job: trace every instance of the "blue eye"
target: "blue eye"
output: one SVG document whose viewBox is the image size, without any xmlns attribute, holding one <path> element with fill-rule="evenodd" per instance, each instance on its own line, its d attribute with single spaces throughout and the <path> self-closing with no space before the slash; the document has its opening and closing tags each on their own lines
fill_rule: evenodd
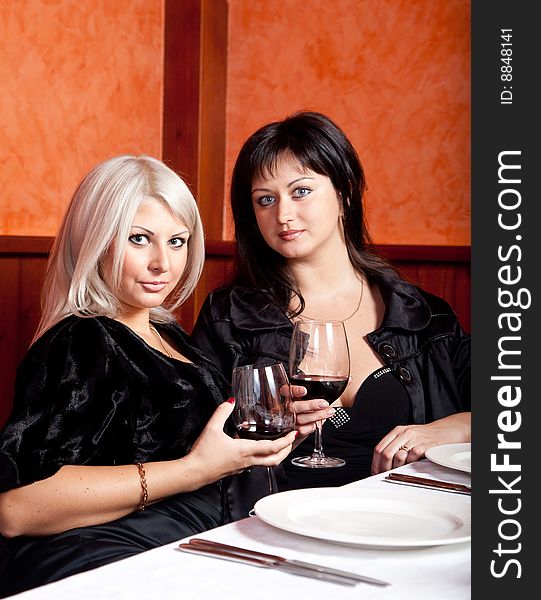
<svg viewBox="0 0 541 600">
<path fill-rule="evenodd" d="M 312 190 L 306 187 L 300 187 L 295 189 L 294 194 L 295 197 L 304 197 L 310 194 Z"/>
<path fill-rule="evenodd" d="M 134 234 L 130 236 L 129 235 L 128 241 L 136 245 L 145 245 L 149 243 L 149 239 L 147 235 L 141 234 Z"/>
<path fill-rule="evenodd" d="M 267 206 L 271 205 L 274 201 L 274 197 L 272 196 L 266 195 L 268 196 L 262 196 L 257 199 L 257 203 L 262 206 Z"/>
<path fill-rule="evenodd" d="M 177 237 L 176 238 L 172 238 L 169 242 L 174 248 L 182 248 L 187 242 L 187 238 Z"/>
</svg>

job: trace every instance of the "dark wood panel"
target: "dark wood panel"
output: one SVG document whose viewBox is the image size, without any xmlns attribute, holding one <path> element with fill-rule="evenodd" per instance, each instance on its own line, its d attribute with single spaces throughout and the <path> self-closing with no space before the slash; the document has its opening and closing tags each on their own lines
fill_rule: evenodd
<svg viewBox="0 0 541 600">
<path fill-rule="evenodd" d="M 233 269 L 233 261 L 232 257 L 226 256 L 211 255 L 206 257 L 205 265 L 202 276 L 198 285 L 195 304 L 195 311 L 197 315 L 207 295 L 213 290 L 227 283 Z M 188 332 L 193 327 L 193 323 L 189 325 Z"/>
<path fill-rule="evenodd" d="M 21 356 L 18 351 L 20 339 L 18 324 L 20 278 L 20 258 L 2 257 L 0 261 L 0 288 L 2 292 L 0 296 L 0 425 L 3 424 L 11 408 L 11 400 L 13 393 L 13 384 L 16 368 Z"/>
<path fill-rule="evenodd" d="M 210 239 L 221 239 L 223 235 L 224 189 L 225 157 L 226 133 L 227 48 L 228 38 L 228 13 L 226 0 L 203 0 L 201 19 L 201 62 L 199 140 L 199 167 L 197 187 L 197 199 L 207 235 Z"/>
<path fill-rule="evenodd" d="M 165 0 L 163 125 L 162 158 L 165 163 L 182 176 L 196 198 L 198 194 L 199 144 L 200 60 L 201 0 Z M 177 313 L 178 322 L 192 322 L 194 318 L 194 298 L 190 298 Z"/>
<path fill-rule="evenodd" d="M 200 26 L 201 0 L 165 0 L 164 56 L 163 136 L 162 157 L 165 162 L 185 179 L 194 193 L 197 197 L 199 107 L 200 37 Z"/>
<path fill-rule="evenodd" d="M 236 252 L 236 246 L 235 242 L 229 241 L 206 239 L 206 256 L 221 256 L 234 257 Z"/>
<path fill-rule="evenodd" d="M 471 331 L 471 315 L 470 296 L 471 292 L 470 271 L 470 247 L 416 246 L 401 246 L 381 245 L 374 248 L 393 264 L 406 279 L 428 291 L 446 299 L 456 312 L 462 325 L 467 331 Z M 205 271 L 197 289 L 195 308 L 196 315 L 207 294 L 227 278 L 227 273 L 232 271 L 235 252 L 235 242 L 208 240 L 206 244 L 206 260 Z"/>
<path fill-rule="evenodd" d="M 456 313 L 463 328 L 467 331 L 471 331 L 471 295 L 470 266 L 465 263 L 439 263 L 433 262 L 393 261 L 402 275 L 408 280 L 424 289 L 445 299 L 452 307 Z"/>
<path fill-rule="evenodd" d="M 39 322 L 40 314 L 40 297 L 44 279 L 47 261 L 46 257 L 30 257 L 20 261 L 20 293 L 18 322 L 19 338 L 18 351 L 21 358 L 27 348 L 35 333 Z"/>
<path fill-rule="evenodd" d="M 401 262 L 469 262 L 471 259 L 471 246 L 463 246 L 403 245 L 375 245 L 375 250 L 390 261 Z"/>
<path fill-rule="evenodd" d="M 445 299 L 455 311 L 463 328 L 467 331 L 471 331 L 471 293 L 470 268 L 459 265 L 440 265 L 436 263 L 416 264 L 412 262 L 402 263 L 396 262 L 399 271 L 406 279 L 428 291 Z M 211 256 L 207 258 L 205 268 L 197 289 L 197 301 L 195 307 L 195 315 L 200 309 L 202 304 L 208 293 L 225 282 L 233 267 L 233 262 L 232 258 L 227 259 Z M 183 319 L 182 323 L 184 328 L 191 332 L 192 323 L 187 319 Z"/>
<path fill-rule="evenodd" d="M 198 202 L 207 235 L 218 239 L 222 238 L 223 222 L 225 155 L 228 12 L 226 0 L 165 0 L 164 57 L 163 142 L 162 159 L 187 181 Z M 195 317 L 196 309 L 202 301 L 200 285 L 176 315 L 180 322 L 190 330 Z"/>
<path fill-rule="evenodd" d="M 35 254 L 39 256 L 47 256 L 55 239 L 51 237 L 29 236 L 0 236 L 0 256 L 4 257 L 9 256 L 30 255 Z"/>
<path fill-rule="evenodd" d="M 54 238 L 47 237 L 0 236 L 0 306 L 0 425 L 3 424 L 10 411 L 13 392 L 13 385 L 17 366 L 27 349 L 36 330 L 40 315 L 39 299 L 49 252 Z"/>
<path fill-rule="evenodd" d="M 0 426 L 10 410 L 16 367 L 31 341 L 39 320 L 39 297 L 49 251 L 52 244 L 52 238 L 41 238 L 0 236 L 0 347 Z M 470 275 L 469 248 L 451 248 L 420 246 L 378 246 L 378 250 L 397 266 L 409 280 L 446 299 L 456 311 L 465 330 L 471 330 L 470 303 Z M 226 281 L 233 267 L 235 251 L 235 242 L 215 240 L 208 240 L 206 244 L 206 261 L 203 273 L 192 301 L 185 304 L 176 314 L 179 321 L 187 331 L 191 331 L 195 316 L 208 293 Z"/>
<path fill-rule="evenodd" d="M 469 264 L 471 257 L 471 248 L 467 246 L 391 245 L 375 245 L 376 251 L 389 260 L 400 263 L 415 262 L 444 262 Z M 55 238 L 50 237 L 0 236 L 0 256 L 15 255 L 28 255 L 32 254 L 47 255 Z M 206 245 L 206 256 L 235 256 L 235 241 L 212 239 L 205 227 L 207 236 Z"/>
<path fill-rule="evenodd" d="M 422 245 L 417 246 L 413 245 L 374 245 L 376 251 L 388 260 L 398 262 L 438 262 L 469 263 L 471 259 L 471 250 L 470 246 L 444 246 Z M 235 252 L 235 242 L 226 240 L 206 239 L 206 246 L 207 255 L 221 255 L 234 256 Z"/>
</svg>

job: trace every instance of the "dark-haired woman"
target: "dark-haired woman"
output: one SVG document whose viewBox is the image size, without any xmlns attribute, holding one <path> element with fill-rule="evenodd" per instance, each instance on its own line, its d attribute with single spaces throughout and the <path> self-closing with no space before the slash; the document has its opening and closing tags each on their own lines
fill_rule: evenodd
<svg viewBox="0 0 541 600">
<path fill-rule="evenodd" d="M 346 459 L 346 467 L 320 470 L 293 466 L 289 458 L 283 463 L 282 486 L 288 488 L 343 484 L 423 458 L 427 449 L 437 445 L 470 441 L 470 336 L 464 332 L 447 302 L 401 279 L 395 270 L 373 252 L 363 213 L 364 174 L 357 153 L 341 129 L 326 116 L 312 112 L 302 112 L 260 128 L 245 142 L 237 159 L 232 176 L 231 197 L 238 253 L 236 274 L 230 286 L 212 292 L 206 300 L 192 334 L 226 377 L 238 365 L 270 360 L 287 362 L 293 323 L 301 318 L 345 321 L 351 356 L 351 379 L 343 395 L 329 408 L 321 408 L 320 415 L 327 418 L 322 429 L 325 453 Z M 298 414 L 297 427 L 304 435 L 314 430 L 314 414 Z M 314 442 L 309 435 L 292 453 L 291 457 L 309 454 Z"/>
</svg>

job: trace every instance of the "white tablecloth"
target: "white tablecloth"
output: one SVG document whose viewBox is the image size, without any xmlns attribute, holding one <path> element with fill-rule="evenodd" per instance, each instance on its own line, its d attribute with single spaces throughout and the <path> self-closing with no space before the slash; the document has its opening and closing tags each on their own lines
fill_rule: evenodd
<svg viewBox="0 0 541 600">
<path fill-rule="evenodd" d="M 269 526 L 255 516 L 204 533 L 199 536 L 226 543 L 352 571 L 391 582 L 391 587 L 381 588 L 361 583 L 353 588 L 213 558 L 182 553 L 177 542 L 11 597 L 23 600 L 108 600 L 180 600 L 184 598 L 231 600 L 281 600 L 288 599 L 327 600 L 334 597 L 342 599 L 431 600 L 457 600 L 470 598 L 470 543 L 464 543 L 404 550 L 368 549 L 334 544 L 294 534 Z M 437 503 L 449 493 L 396 485 L 383 481 L 384 475 L 378 475 L 349 485 L 364 488 L 379 488 L 391 497 L 395 494 L 406 494 L 413 499 Z M 438 466 L 426 460 L 396 469 L 396 471 L 470 484 L 471 478 L 469 474 Z M 469 505 L 471 497 L 454 493 L 452 498 Z"/>
</svg>

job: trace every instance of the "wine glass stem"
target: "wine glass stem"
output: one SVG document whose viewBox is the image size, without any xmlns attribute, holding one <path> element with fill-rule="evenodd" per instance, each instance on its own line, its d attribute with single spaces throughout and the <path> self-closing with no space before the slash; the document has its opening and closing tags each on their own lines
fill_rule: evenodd
<svg viewBox="0 0 541 600">
<path fill-rule="evenodd" d="M 323 458 L 324 456 L 322 444 L 322 421 L 317 421 L 316 424 L 315 434 L 314 447 L 312 455 L 313 458 Z"/>
<path fill-rule="evenodd" d="M 278 491 L 276 486 L 275 479 L 273 471 L 273 467 L 265 467 L 267 468 L 267 472 L 269 489 L 270 494 L 274 494 Z"/>
</svg>

